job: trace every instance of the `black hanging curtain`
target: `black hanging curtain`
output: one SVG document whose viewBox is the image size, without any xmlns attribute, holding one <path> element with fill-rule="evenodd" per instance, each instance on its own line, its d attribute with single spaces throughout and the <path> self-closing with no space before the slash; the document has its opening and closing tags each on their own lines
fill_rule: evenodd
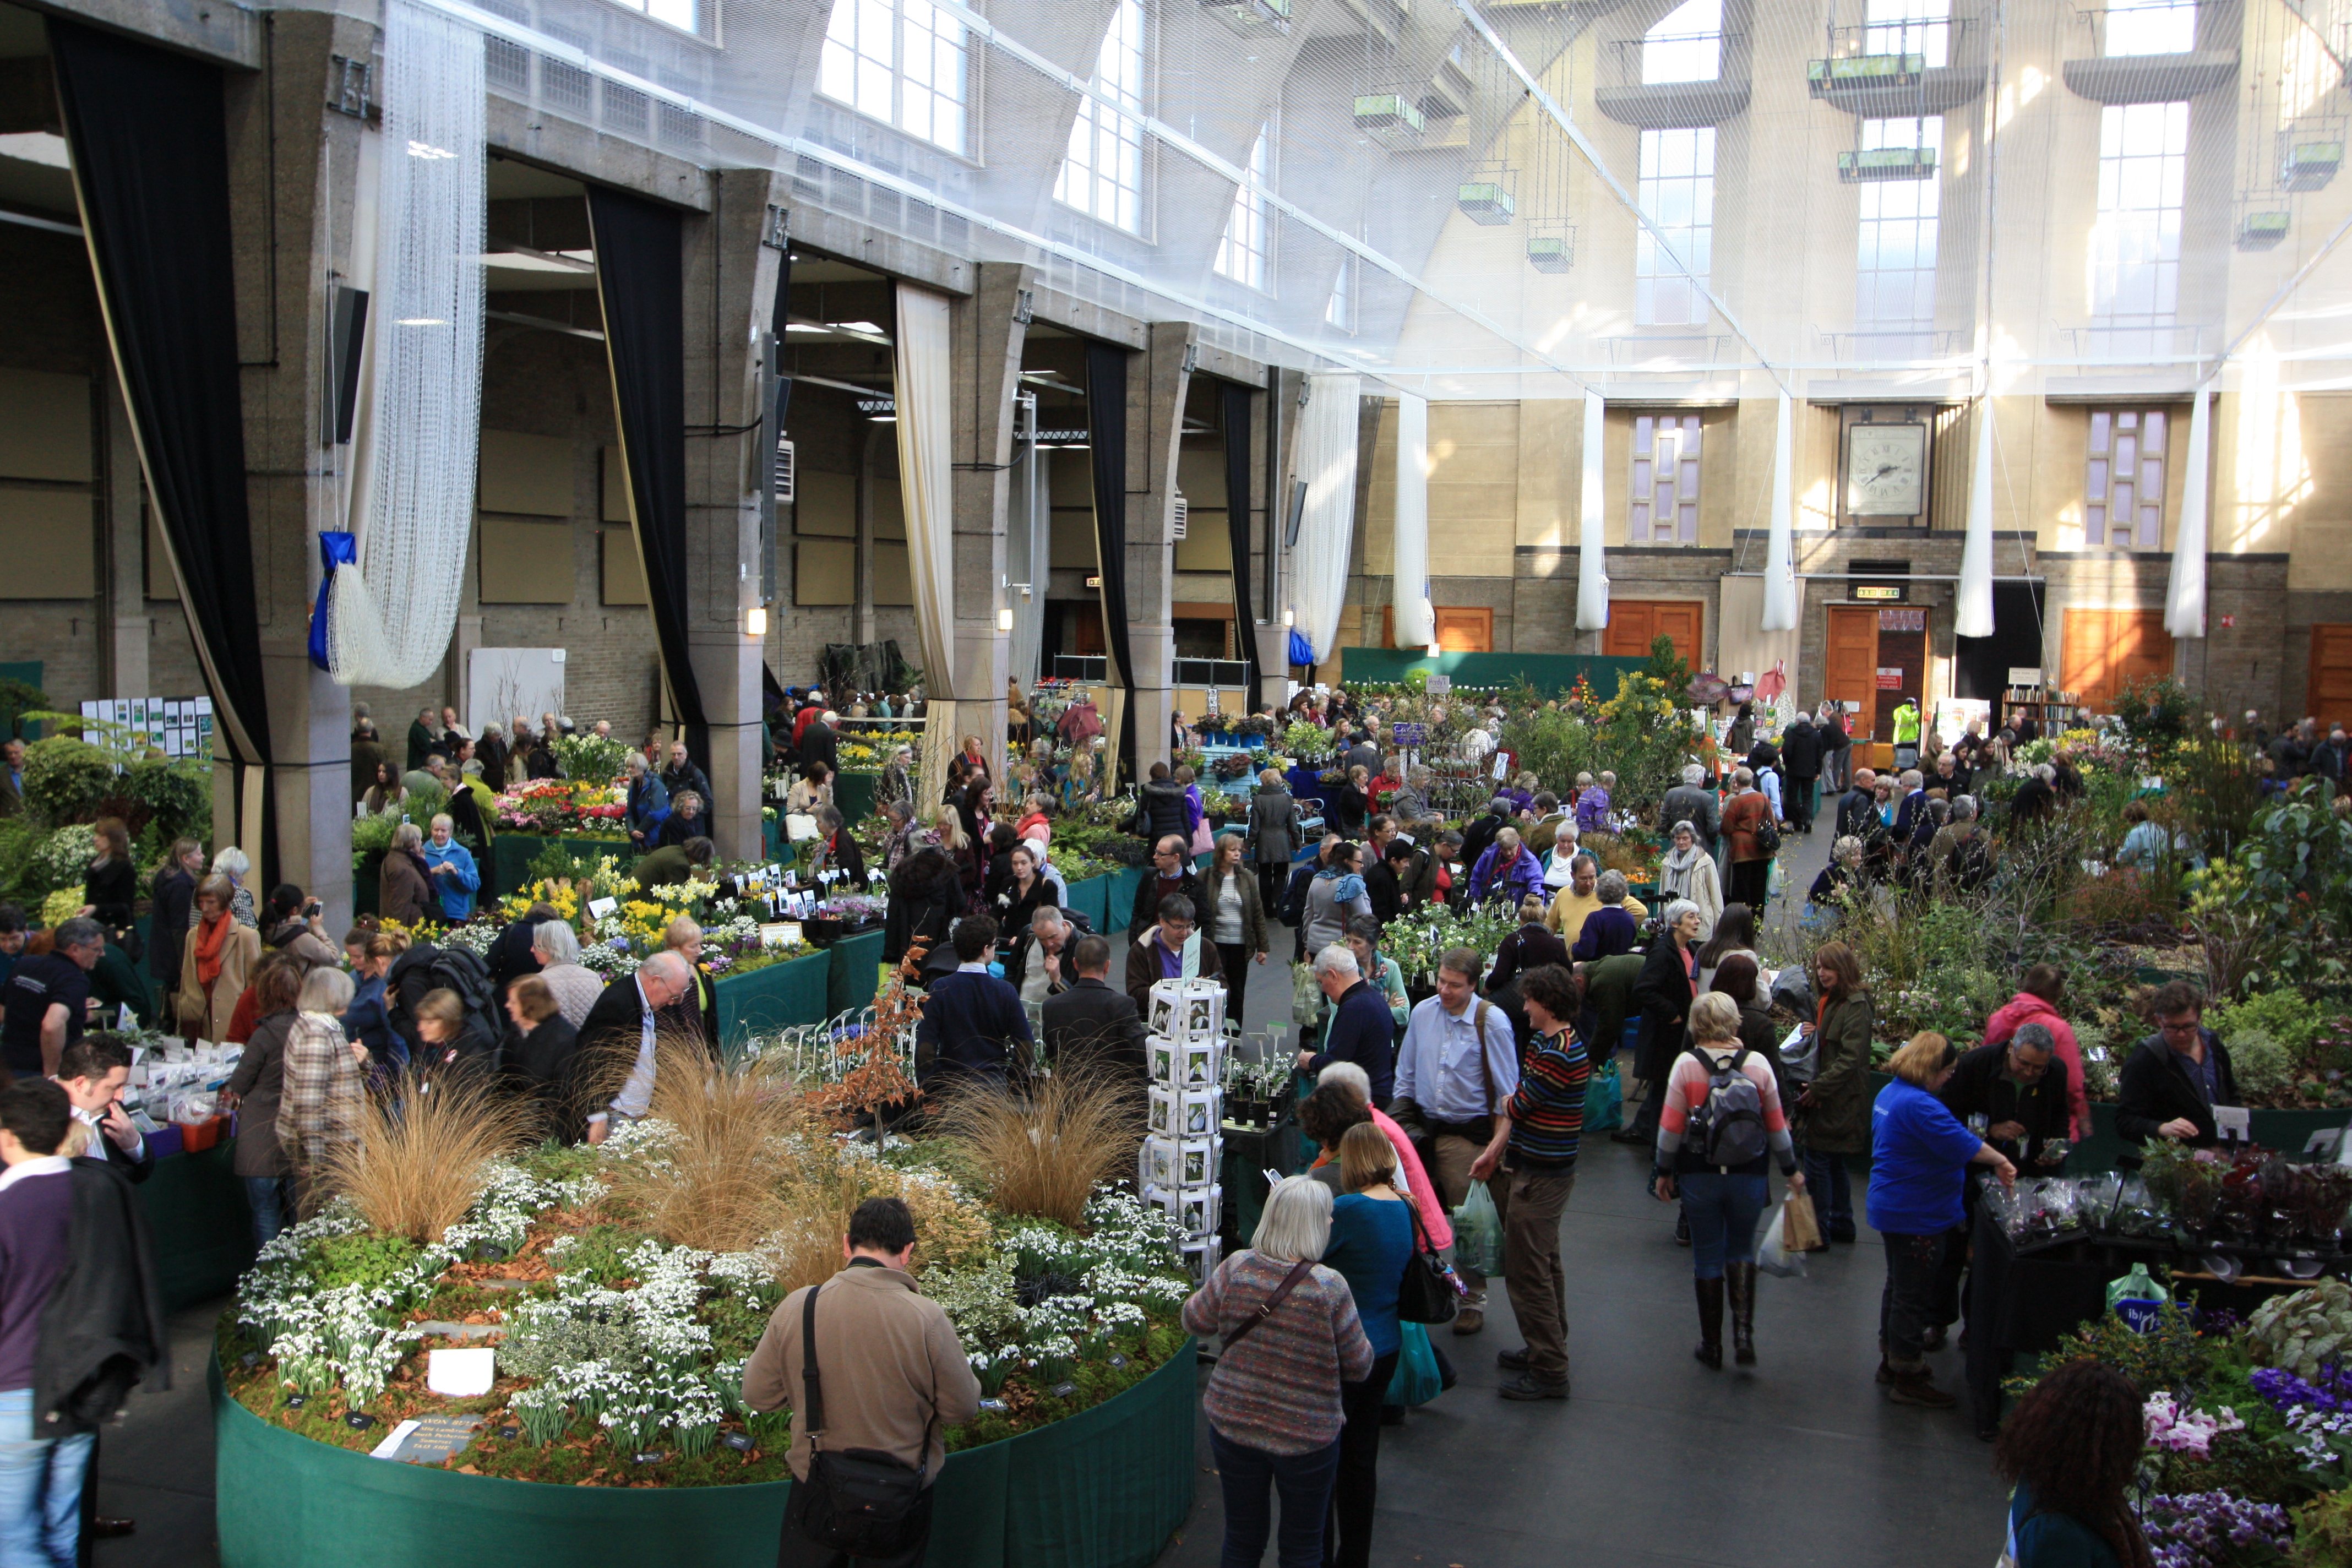
<svg viewBox="0 0 2352 1568">
<path fill-rule="evenodd" d="M 1108 684 L 1120 692 L 1120 731 L 1117 742 L 1123 776 L 1133 777 L 1137 755 L 1133 696 L 1135 682 L 1129 635 L 1129 616 L 1125 573 L 1128 539 L 1126 510 L 1128 351 L 1099 343 L 1089 343 L 1087 365 L 1088 434 L 1095 524 L 1105 643 L 1110 667 Z M 1163 735 L 1155 744 L 1155 753 L 1168 740 Z"/>
<path fill-rule="evenodd" d="M 1954 697 L 1964 700 L 1982 700 L 1993 702 L 1998 723 L 1999 701 L 2008 686 L 2008 670 L 2012 668 L 2039 667 L 2043 663 L 2044 584 L 2039 582 L 2011 581 L 1993 584 L 1994 634 L 1984 638 L 1955 637 L 1954 642 Z"/>
<path fill-rule="evenodd" d="M 591 184 L 587 196 L 600 294 L 623 452 L 656 634 L 667 689 L 691 753 L 706 767 L 709 765 L 709 726 L 689 653 L 687 549 L 682 217 L 677 211 L 617 191 Z"/>
<path fill-rule="evenodd" d="M 1250 470 L 1252 388 L 1229 383 L 1223 388 L 1223 417 L 1235 640 L 1247 668 L 1248 689 L 1242 711 L 1254 712 L 1259 704 L 1261 674 L 1250 593 L 1252 546 Z"/>
<path fill-rule="evenodd" d="M 244 454 L 224 94 L 219 69 L 197 60 L 50 16 L 47 26 L 58 94 L 110 345 L 132 422 L 136 443 L 215 708 L 215 735 L 233 773 L 238 812 L 216 829 L 223 843 L 238 837 L 259 868 L 274 864 L 275 825 L 268 803 L 268 727 Z"/>
</svg>

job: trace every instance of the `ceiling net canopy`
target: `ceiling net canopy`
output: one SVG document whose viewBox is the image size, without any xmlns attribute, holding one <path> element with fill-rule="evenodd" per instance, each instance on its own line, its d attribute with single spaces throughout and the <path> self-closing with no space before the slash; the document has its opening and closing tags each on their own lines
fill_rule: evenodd
<svg viewBox="0 0 2352 1568">
<path fill-rule="evenodd" d="M 2057 0 L 426 0 L 483 29 L 489 88 L 550 114 L 711 166 L 770 165 L 791 174 L 792 205 L 839 213 L 975 259 L 1033 262 L 1051 285 L 1140 317 L 1198 320 L 1209 342 L 1285 365 L 1362 372 L 1366 392 L 1408 390 L 1440 398 L 1762 396 L 2176 395 L 2221 371 L 2217 387 L 2295 393 L 2344 386 L 2352 361 L 2352 175 L 2344 175 L 2352 0 L 2139 0 L 2084 7 Z"/>
</svg>

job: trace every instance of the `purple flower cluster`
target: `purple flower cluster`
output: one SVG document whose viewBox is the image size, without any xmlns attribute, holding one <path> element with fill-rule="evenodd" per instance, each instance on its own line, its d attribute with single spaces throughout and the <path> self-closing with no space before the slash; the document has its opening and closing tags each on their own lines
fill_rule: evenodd
<svg viewBox="0 0 2352 1568">
<path fill-rule="evenodd" d="M 2241 1551 L 2260 1546 L 2283 1554 L 2291 1547 L 2293 1538 L 2287 1510 L 2276 1505 L 2252 1502 L 2219 1491 L 2150 1497 L 2142 1513 L 2142 1523 L 2157 1568 L 2225 1568 Z"/>
<path fill-rule="evenodd" d="M 2339 1365 L 2331 1364 L 2321 1368 L 2316 1384 L 2279 1368 L 2260 1368 L 2251 1373 L 2250 1383 L 2263 1398 L 2283 1414 L 2304 1408 L 2327 1414 L 2352 1413 L 2352 1373 Z"/>
</svg>

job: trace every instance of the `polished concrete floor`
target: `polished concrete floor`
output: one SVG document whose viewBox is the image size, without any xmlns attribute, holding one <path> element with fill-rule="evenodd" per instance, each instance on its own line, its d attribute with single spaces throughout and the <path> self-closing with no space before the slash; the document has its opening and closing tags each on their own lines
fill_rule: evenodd
<svg viewBox="0 0 2352 1568">
<path fill-rule="evenodd" d="M 1883 1268 L 1874 1237 L 1814 1258 L 1807 1279 L 1761 1280 L 1756 1370 L 1709 1373 L 1689 1356 L 1695 1328 L 1688 1253 L 1672 1242 L 1672 1211 L 1645 1194 L 1646 1153 L 1602 1141 L 1589 1149 L 1562 1230 L 1570 1282 L 1573 1397 L 1568 1404 L 1517 1405 L 1495 1397 L 1494 1352 L 1518 1344 L 1503 1291 L 1496 1289 L 1484 1333 L 1442 1341 L 1461 1373 L 1461 1384 L 1384 1435 L 1375 1563 L 1546 1568 L 1564 1563 L 1723 1568 L 1898 1564 L 1910 1568 L 1982 1568 L 1999 1548 L 2004 1494 L 1964 1415 L 1888 1406 L 1873 1384 L 1877 1300 Z M 101 1511 L 137 1519 L 137 1534 L 97 1545 L 101 1568 L 200 1568 L 214 1562 L 213 1445 L 204 1387 L 205 1352 L 217 1304 L 178 1316 L 172 1391 L 133 1394 L 130 1420 L 101 1441 Z M 1194 1511 L 1161 1561 L 1170 1568 L 1197 1568 L 1219 1560 L 1223 1508 L 1202 1428 Z M 1254 973 L 1247 1012 L 1253 1021 L 1287 1015 L 1286 973 L 1274 963 Z M 1825 836 L 1790 838 L 1791 885 L 1804 888 L 1826 854 Z M 1940 1381 L 1958 1381 L 1958 1352 L 1937 1356 Z"/>
</svg>

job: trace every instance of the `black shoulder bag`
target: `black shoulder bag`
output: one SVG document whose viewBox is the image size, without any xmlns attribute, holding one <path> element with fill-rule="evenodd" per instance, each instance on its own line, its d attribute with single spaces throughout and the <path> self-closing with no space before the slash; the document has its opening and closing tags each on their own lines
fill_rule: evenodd
<svg viewBox="0 0 2352 1568">
<path fill-rule="evenodd" d="M 888 1558 L 912 1552 L 928 1540 L 933 1496 L 923 1466 L 909 1467 L 892 1455 L 877 1449 L 822 1450 L 818 1440 L 824 1419 L 814 1331 L 817 1288 L 812 1286 L 804 1300 L 803 1332 L 804 1392 L 803 1430 L 810 1446 L 807 1479 L 791 1487 L 786 1519 L 804 1538 L 854 1558 Z M 938 1409 L 933 1403 L 932 1423 L 926 1423 L 925 1458 Z"/>
<path fill-rule="evenodd" d="M 1428 1325 L 1445 1323 L 1454 1319 L 1464 1294 L 1454 1269 L 1437 1255 L 1414 1204 L 1409 1198 L 1404 1201 L 1411 1216 L 1416 1245 L 1405 1266 L 1399 1285 L 1396 1311 L 1402 1321 Z"/>
</svg>

